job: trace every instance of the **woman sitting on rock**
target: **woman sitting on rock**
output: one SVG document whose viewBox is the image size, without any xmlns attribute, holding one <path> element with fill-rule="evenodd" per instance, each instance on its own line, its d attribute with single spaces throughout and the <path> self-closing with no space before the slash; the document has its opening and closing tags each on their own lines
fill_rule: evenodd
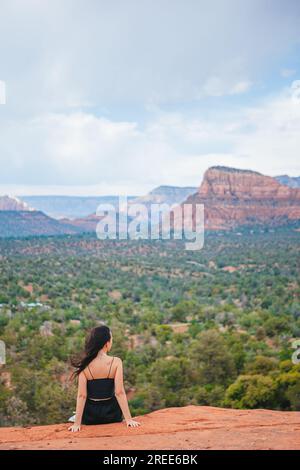
<svg viewBox="0 0 300 470">
<path fill-rule="evenodd" d="M 132 419 L 123 383 L 123 368 L 121 359 L 109 356 L 108 353 L 111 349 L 112 345 L 112 335 L 110 329 L 106 326 L 101 326 L 93 329 L 88 337 L 86 341 L 84 356 L 79 360 L 73 360 L 72 363 L 75 368 L 74 376 L 78 376 L 78 388 L 76 412 L 74 423 L 68 430 L 75 432 L 80 431 L 81 424 L 92 425 L 120 422 L 124 419 L 128 427 L 136 427 L 141 424 Z"/>
</svg>

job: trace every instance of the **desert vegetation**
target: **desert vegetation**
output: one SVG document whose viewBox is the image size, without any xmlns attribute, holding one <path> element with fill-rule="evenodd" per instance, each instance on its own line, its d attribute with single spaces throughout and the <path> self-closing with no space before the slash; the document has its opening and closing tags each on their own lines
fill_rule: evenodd
<svg viewBox="0 0 300 470">
<path fill-rule="evenodd" d="M 300 410 L 300 366 L 292 363 L 293 341 L 300 336 L 300 268 L 299 264 L 300 233 L 292 228 L 283 228 L 270 231 L 261 229 L 252 231 L 207 233 L 203 251 L 195 252 L 184 251 L 183 242 L 165 241 L 100 241 L 89 235 L 32 238 L 0 240 L 0 337 L 7 345 L 7 364 L 0 369 L 0 426 L 9 426 L 65 422 L 75 409 L 75 385 L 70 379 L 71 370 L 69 358 L 83 347 L 85 335 L 89 328 L 101 323 L 107 324 L 113 329 L 114 343 L 112 354 L 122 358 L 125 366 L 126 387 L 133 412 L 138 414 L 165 407 L 193 404 L 243 408 L 266 408 L 282 410 Z"/>
</svg>

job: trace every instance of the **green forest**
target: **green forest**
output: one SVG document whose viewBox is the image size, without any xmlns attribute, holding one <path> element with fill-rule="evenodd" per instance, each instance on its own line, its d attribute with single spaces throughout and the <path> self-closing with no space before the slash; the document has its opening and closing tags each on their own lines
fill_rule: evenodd
<svg viewBox="0 0 300 470">
<path fill-rule="evenodd" d="M 0 240 L 0 339 L 6 343 L 6 364 L 0 367 L 0 426 L 11 426 L 66 422 L 75 409 L 76 385 L 71 379 L 70 358 L 83 348 L 85 337 L 90 328 L 103 323 L 111 327 L 114 339 L 112 355 L 120 357 L 124 363 L 126 389 L 133 415 L 138 415 L 162 408 L 192 404 L 234 408 L 265 408 L 281 410 L 300 410 L 300 365 L 292 362 L 293 344 L 300 336 L 300 232 L 292 228 L 261 230 L 207 233 L 202 251 L 185 251 L 183 241 L 101 241 L 90 235 Z"/>
</svg>

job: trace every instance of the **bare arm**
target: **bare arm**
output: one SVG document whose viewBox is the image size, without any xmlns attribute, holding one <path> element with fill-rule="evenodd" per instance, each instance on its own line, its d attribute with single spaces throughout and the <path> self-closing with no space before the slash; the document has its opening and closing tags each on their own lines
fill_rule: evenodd
<svg viewBox="0 0 300 470">
<path fill-rule="evenodd" d="M 87 395 L 87 380 L 85 375 L 82 371 L 79 375 L 78 380 L 78 391 L 77 395 L 76 414 L 74 425 L 72 425 L 69 429 L 70 431 L 75 432 L 80 430 L 83 412 L 85 406 Z"/>
<path fill-rule="evenodd" d="M 123 376 L 123 369 L 122 360 L 118 359 L 116 372 L 115 377 L 115 395 L 122 411 L 124 418 L 126 422 L 127 426 L 134 427 L 139 426 L 138 422 L 132 419 L 130 411 L 126 394 L 124 389 Z"/>
</svg>

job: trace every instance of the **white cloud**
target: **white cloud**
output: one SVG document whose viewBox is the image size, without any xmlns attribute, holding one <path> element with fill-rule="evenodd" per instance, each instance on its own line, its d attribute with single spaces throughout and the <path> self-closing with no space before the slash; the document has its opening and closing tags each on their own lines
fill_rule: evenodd
<svg viewBox="0 0 300 470">
<path fill-rule="evenodd" d="M 235 95 L 247 92 L 250 88 L 252 84 L 249 80 L 244 79 L 234 82 L 229 83 L 219 77 L 210 77 L 206 82 L 203 87 L 203 91 L 202 91 L 204 95 L 218 97 L 228 95 Z M 202 96 L 201 90 L 198 97 Z"/>
<path fill-rule="evenodd" d="M 296 74 L 296 70 L 294 69 L 282 69 L 280 73 L 283 78 L 289 78 Z"/>
<path fill-rule="evenodd" d="M 107 192 L 111 188 L 134 192 L 159 184 L 199 184 L 203 172 L 210 164 L 226 164 L 257 169 L 263 171 L 299 173 L 299 112 L 297 87 L 265 100 L 253 108 L 238 108 L 240 102 L 250 99 L 260 84 L 260 92 L 267 89 L 264 79 L 274 70 L 277 75 L 281 64 L 287 64 L 286 56 L 299 42 L 300 3 L 274 0 L 271 9 L 269 0 L 212 0 L 208 2 L 173 0 L 150 2 L 139 0 L 115 1 L 73 0 L 1 0 L 0 58 L 9 94 L 6 105 L 0 107 L 0 184 L 35 191 L 38 185 L 67 190 L 85 191 L 88 186 L 93 191 Z M 283 70 L 284 77 L 291 76 L 291 70 Z"/>
<path fill-rule="evenodd" d="M 291 88 L 291 95 L 294 100 L 298 101 L 298 105 L 300 101 L 300 80 L 296 80 L 292 83 Z"/>
<path fill-rule="evenodd" d="M 106 193 L 119 192 L 131 194 L 138 193 L 160 184 L 198 185 L 206 168 L 218 164 L 251 169 L 274 175 L 282 173 L 300 174 L 299 150 L 300 146 L 300 110 L 299 81 L 294 81 L 289 89 L 284 90 L 279 94 L 264 100 L 259 106 L 242 108 L 231 113 L 223 112 L 216 119 L 213 114 L 208 118 L 192 118 L 181 113 L 157 111 L 142 129 L 137 123 L 124 121 L 116 122 L 87 113 L 50 114 L 31 120 L 8 125 L 5 133 L 6 137 L 0 143 L 0 154 L 6 156 L 7 163 L 2 172 L 15 173 L 14 184 L 22 185 L 24 193 L 24 184 L 31 185 L 36 194 L 35 184 L 54 186 L 62 185 L 62 192 Z M 65 184 L 70 185 L 69 191 Z"/>
<path fill-rule="evenodd" d="M 246 110 L 243 114 L 243 118 L 246 124 L 249 128 L 249 132 L 241 133 L 237 136 L 236 142 L 234 148 L 235 153 L 242 155 L 258 170 L 274 175 L 282 173 L 289 173 L 295 175 L 300 175 L 300 161 L 299 157 L 300 139 L 300 81 L 294 81 L 289 89 L 285 90 L 280 94 L 265 101 L 261 106 Z"/>
<path fill-rule="evenodd" d="M 152 2 L 141 0 L 114 1 L 109 2 L 89 0 L 46 0 L 39 2 L 32 0 L 1 0 L 0 56 L 1 60 L 1 69 L 5 71 L 10 93 L 9 111 L 17 114 L 61 111 L 68 107 L 80 106 L 117 107 L 143 106 L 152 102 L 162 104 L 188 102 L 198 97 L 205 87 L 217 94 L 245 92 L 249 87 L 249 83 L 260 79 L 273 61 L 286 54 L 294 45 L 299 43 L 299 2 L 289 2 L 288 6 L 281 1 L 273 0 L 271 9 L 268 0 L 212 0 L 208 2 L 173 0 Z"/>
<path fill-rule="evenodd" d="M 6 85 L 4 81 L 0 80 L 0 105 L 4 105 L 6 102 Z"/>
<path fill-rule="evenodd" d="M 232 88 L 231 87 L 230 94 L 237 94 L 244 93 L 250 89 L 252 84 L 251 83 L 249 80 L 238 81 Z"/>
</svg>

